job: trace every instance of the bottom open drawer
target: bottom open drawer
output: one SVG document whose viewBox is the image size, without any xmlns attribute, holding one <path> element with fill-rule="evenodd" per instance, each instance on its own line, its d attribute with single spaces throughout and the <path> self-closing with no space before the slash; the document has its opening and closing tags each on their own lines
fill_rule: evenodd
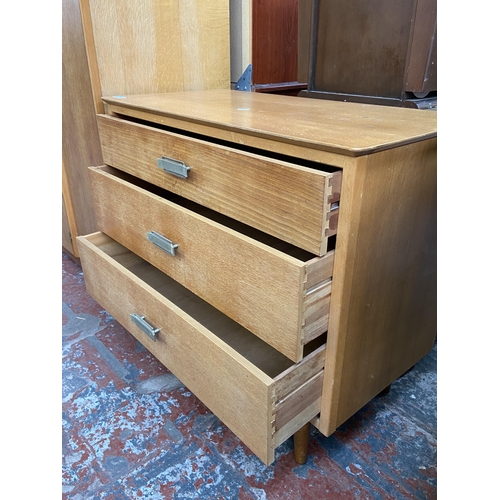
<svg viewBox="0 0 500 500">
<path fill-rule="evenodd" d="M 325 349 L 323 336 L 308 344 L 304 359 L 296 364 L 270 346 L 154 267 L 103 233 L 99 232 L 78 238 L 78 245 L 88 293 L 148 349 L 194 394 L 263 461 L 268 465 L 274 461 L 274 449 L 320 412 Z"/>
</svg>

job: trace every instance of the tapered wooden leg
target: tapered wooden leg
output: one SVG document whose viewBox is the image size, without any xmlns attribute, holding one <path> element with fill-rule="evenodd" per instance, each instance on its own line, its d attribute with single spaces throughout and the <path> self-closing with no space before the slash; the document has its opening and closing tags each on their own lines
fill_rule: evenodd
<svg viewBox="0 0 500 500">
<path fill-rule="evenodd" d="M 390 392 L 391 386 L 391 384 L 390 384 L 378 394 L 378 396 L 382 396 L 386 395 Z"/>
<path fill-rule="evenodd" d="M 310 427 L 310 423 L 307 423 L 294 434 L 294 450 L 295 460 L 298 464 L 302 464 L 306 463 L 308 454 L 308 446 Z"/>
</svg>

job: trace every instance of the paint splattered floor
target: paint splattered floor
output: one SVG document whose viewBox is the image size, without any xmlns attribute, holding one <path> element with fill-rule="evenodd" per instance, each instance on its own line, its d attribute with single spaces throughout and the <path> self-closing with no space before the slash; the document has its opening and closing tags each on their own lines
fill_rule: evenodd
<svg viewBox="0 0 500 500">
<path fill-rule="evenodd" d="M 62 259 L 63 360 L 62 367 L 62 422 L 63 432 L 62 483 L 63 499 L 81 500 L 90 499 L 120 500 L 125 499 L 259 499 L 319 500 L 324 499 L 436 499 L 436 347 L 408 373 L 394 383 L 389 394 L 376 398 L 327 439 L 313 428 L 307 464 L 299 466 L 294 462 L 291 438 L 278 448 L 275 462 L 268 468 L 162 365 L 86 293 L 82 271 L 79 265 L 63 252 Z"/>
</svg>

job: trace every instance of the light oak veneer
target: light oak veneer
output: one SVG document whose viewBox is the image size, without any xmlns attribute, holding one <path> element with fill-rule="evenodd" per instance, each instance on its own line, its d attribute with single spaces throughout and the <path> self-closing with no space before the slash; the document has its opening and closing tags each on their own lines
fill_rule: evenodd
<svg viewBox="0 0 500 500">
<path fill-rule="evenodd" d="M 304 98 L 291 99 L 287 96 L 272 95 L 257 93 L 221 90 L 198 91 L 151 95 L 132 95 L 121 98 L 103 97 L 109 111 L 129 116 L 133 116 L 201 133 L 210 129 L 209 135 L 238 141 L 244 138 L 255 146 L 259 138 L 351 156 L 359 156 L 436 136 L 437 126 L 436 113 L 421 113 L 420 110 L 331 101 L 327 102 Z"/>
</svg>

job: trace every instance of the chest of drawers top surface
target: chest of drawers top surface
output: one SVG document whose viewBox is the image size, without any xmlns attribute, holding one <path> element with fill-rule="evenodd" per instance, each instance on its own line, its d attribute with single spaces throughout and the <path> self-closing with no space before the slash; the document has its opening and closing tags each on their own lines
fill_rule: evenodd
<svg viewBox="0 0 500 500">
<path fill-rule="evenodd" d="M 298 145 L 349 156 L 359 156 L 437 136 L 437 118 L 435 112 L 425 112 L 421 110 L 311 99 L 227 90 L 209 90 L 171 93 L 104 97 L 109 110 L 120 114 L 145 118 L 162 123 L 162 119 L 186 121 L 192 123 L 187 128 L 197 125 L 206 125 L 219 130 L 222 137 L 231 140 L 233 132 Z"/>
</svg>

